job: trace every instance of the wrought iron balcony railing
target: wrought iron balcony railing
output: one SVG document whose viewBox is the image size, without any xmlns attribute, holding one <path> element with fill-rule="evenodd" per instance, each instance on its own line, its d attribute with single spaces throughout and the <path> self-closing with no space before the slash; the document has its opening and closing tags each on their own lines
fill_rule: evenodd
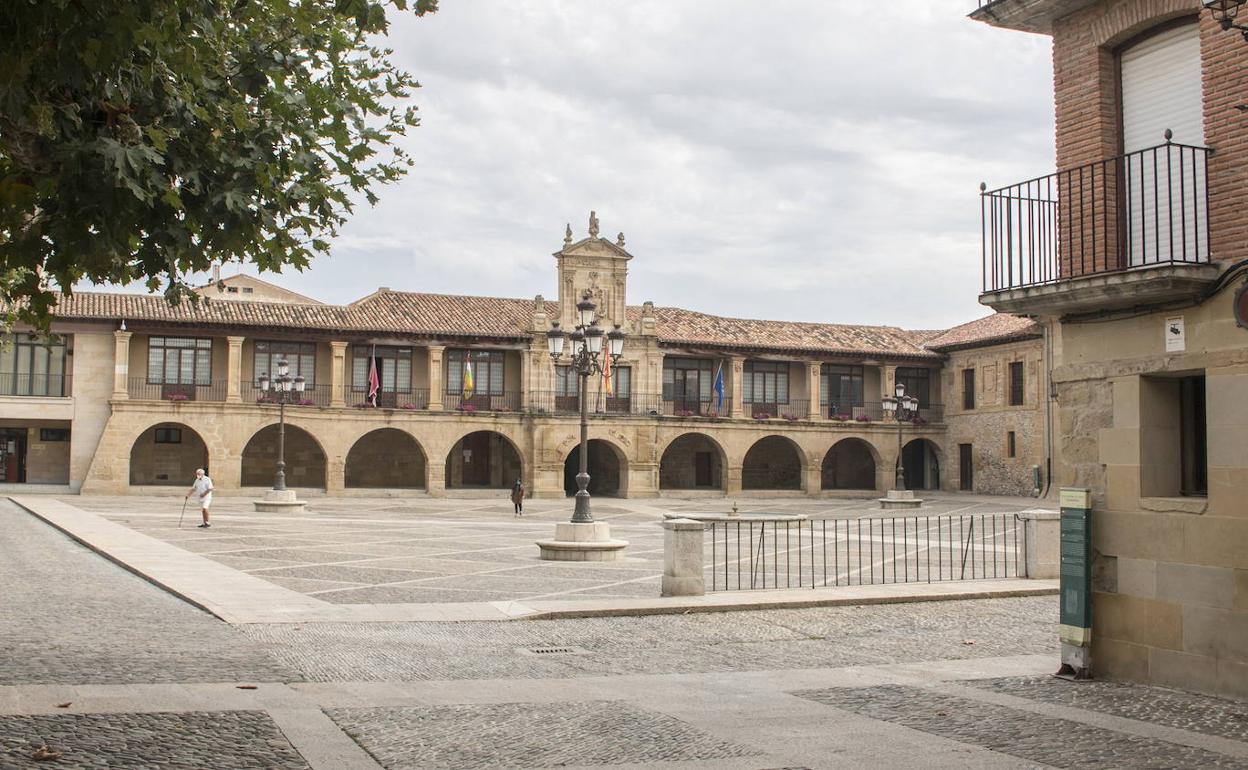
<svg viewBox="0 0 1248 770">
<path fill-rule="evenodd" d="M 52 374 L 28 372 L 0 372 L 0 396 L 63 397 L 71 395 L 71 374 Z"/>
<path fill-rule="evenodd" d="M 1163 265 L 1208 263 L 1209 259 L 1208 189 L 1207 168 L 1209 148 L 1169 142 L 990 191 L 981 190 L 984 293 L 1050 284 L 1085 276 Z"/>
<path fill-rule="evenodd" d="M 128 385 L 128 395 L 130 399 L 138 400 L 167 401 L 176 403 L 190 401 L 224 402 L 227 394 L 227 381 L 223 379 L 201 384 L 149 382 L 146 378 L 130 378 Z"/>
</svg>

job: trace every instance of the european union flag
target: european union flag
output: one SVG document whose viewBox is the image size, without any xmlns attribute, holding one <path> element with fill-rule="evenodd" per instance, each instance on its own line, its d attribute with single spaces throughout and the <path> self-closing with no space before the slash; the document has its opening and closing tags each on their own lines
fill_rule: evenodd
<svg viewBox="0 0 1248 770">
<path fill-rule="evenodd" d="M 723 366 L 721 361 L 717 368 L 713 386 L 713 390 L 716 395 L 716 413 L 721 411 L 724 398 L 724 389 Z"/>
</svg>

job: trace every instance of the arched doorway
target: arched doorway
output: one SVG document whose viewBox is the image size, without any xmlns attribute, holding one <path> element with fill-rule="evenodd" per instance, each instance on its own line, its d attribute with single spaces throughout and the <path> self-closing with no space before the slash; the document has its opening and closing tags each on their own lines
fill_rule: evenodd
<svg viewBox="0 0 1248 770">
<path fill-rule="evenodd" d="M 926 439 L 914 439 L 903 446 L 902 459 L 907 489 L 918 490 L 940 490 L 940 461 L 938 451 L 934 443 Z"/>
<path fill-rule="evenodd" d="M 871 446 L 866 441 L 856 438 L 848 438 L 840 441 L 831 447 L 823 459 L 821 473 L 821 489 L 859 489 L 870 490 L 876 488 L 876 464 Z"/>
<path fill-rule="evenodd" d="M 724 489 L 723 453 L 718 444 L 704 434 L 690 433 L 681 436 L 668 445 L 660 459 L 659 489 Z"/>
<path fill-rule="evenodd" d="M 618 497 L 627 487 L 627 463 L 622 453 L 609 441 L 598 439 L 590 439 L 588 443 L 588 471 L 590 478 L 588 490 L 592 497 Z M 571 497 L 579 490 L 575 478 L 579 470 L 580 447 L 578 443 L 571 451 L 565 460 L 564 477 L 564 492 Z"/>
<path fill-rule="evenodd" d="M 284 444 L 285 478 L 288 487 L 316 488 L 322 489 L 326 487 L 326 456 L 315 438 L 305 430 L 286 423 Z M 274 482 L 278 450 L 279 425 L 269 425 L 254 434 L 243 450 L 240 479 L 243 486 L 270 487 Z"/>
<path fill-rule="evenodd" d="M 367 433 L 355 442 L 348 453 L 345 464 L 344 485 L 348 488 L 402 488 L 423 489 L 426 485 L 426 457 L 420 445 L 410 434 L 396 428 L 381 428 Z"/>
<path fill-rule="evenodd" d="M 135 440 L 130 453 L 130 484 L 135 486 L 160 485 L 189 487 L 194 479 L 196 468 L 203 468 L 210 473 L 207 445 L 194 429 L 179 423 L 161 423 L 147 429 Z"/>
<path fill-rule="evenodd" d="M 445 480 L 446 488 L 474 488 L 507 489 L 522 475 L 522 465 L 519 452 L 508 438 L 494 431 L 479 431 L 469 434 L 457 441 L 446 458 Z"/>
<path fill-rule="evenodd" d="M 792 440 L 781 436 L 767 436 L 754 443 L 746 453 L 742 468 L 742 490 L 800 490 L 802 485 L 802 462 L 800 450 Z"/>
</svg>

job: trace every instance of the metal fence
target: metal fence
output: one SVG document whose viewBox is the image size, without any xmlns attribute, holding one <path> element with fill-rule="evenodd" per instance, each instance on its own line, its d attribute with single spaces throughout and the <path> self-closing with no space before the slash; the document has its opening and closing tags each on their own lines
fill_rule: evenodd
<svg viewBox="0 0 1248 770">
<path fill-rule="evenodd" d="M 792 420 L 805 420 L 810 419 L 809 408 L 809 399 L 792 399 L 784 403 L 768 402 L 747 402 L 743 405 L 745 416 L 757 419 L 765 419 L 782 418 Z"/>
<path fill-rule="evenodd" d="M 146 378 L 130 378 L 128 385 L 129 399 L 178 402 L 195 401 L 224 402 L 227 394 L 227 381 L 223 379 L 204 384 L 172 383 L 149 382 Z"/>
<path fill-rule="evenodd" d="M 984 292 L 1040 285 L 1076 277 L 1162 264 L 1196 264 L 1209 262 L 1208 148 L 1168 143 L 981 193 L 983 285 Z"/>
<path fill-rule="evenodd" d="M 63 397 L 71 395 L 72 391 L 71 385 L 72 377 L 67 374 L 53 374 L 29 372 L 0 372 L 0 396 L 36 396 Z"/>
<path fill-rule="evenodd" d="M 1022 523 L 1014 513 L 776 521 L 708 521 L 710 563 L 706 582 L 711 591 L 800 588 L 1021 577 L 1025 546 Z"/>
<path fill-rule="evenodd" d="M 465 398 L 461 393 L 445 393 L 445 410 L 450 411 L 456 411 L 464 413 L 487 412 L 521 412 L 521 402 L 520 393 L 516 391 L 506 391 L 499 394 L 488 394 L 478 393 Z"/>
<path fill-rule="evenodd" d="M 292 394 L 288 405 L 297 406 L 317 406 L 324 407 L 329 406 L 332 394 L 332 387 L 327 385 L 306 386 L 302 394 Z M 258 386 L 248 383 L 243 383 L 240 388 L 240 397 L 243 403 L 268 404 L 277 405 L 278 397 L 275 391 L 263 391 Z"/>
</svg>

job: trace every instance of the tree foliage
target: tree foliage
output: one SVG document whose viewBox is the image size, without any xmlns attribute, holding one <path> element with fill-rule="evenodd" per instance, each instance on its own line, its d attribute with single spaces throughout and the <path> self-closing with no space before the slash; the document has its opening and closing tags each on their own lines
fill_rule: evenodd
<svg viewBox="0 0 1248 770">
<path fill-rule="evenodd" d="M 6 303 L 5 327 L 18 320 L 46 328 L 57 293 L 82 281 L 124 283 L 142 281 L 174 303 L 194 296 L 181 276 L 208 269 L 214 261 L 250 262 L 263 271 L 303 267 L 328 244 L 359 198 L 375 203 L 377 186 L 398 179 L 412 162 L 392 140 L 417 123 L 415 107 L 403 103 L 418 83 L 391 62 L 392 52 L 372 42 L 387 30 L 387 11 L 409 11 L 408 0 L 30 0 L 5 0 L 0 11 L 0 300 Z M 436 10 L 436 0 L 415 0 L 410 9 L 419 16 Z"/>
</svg>

